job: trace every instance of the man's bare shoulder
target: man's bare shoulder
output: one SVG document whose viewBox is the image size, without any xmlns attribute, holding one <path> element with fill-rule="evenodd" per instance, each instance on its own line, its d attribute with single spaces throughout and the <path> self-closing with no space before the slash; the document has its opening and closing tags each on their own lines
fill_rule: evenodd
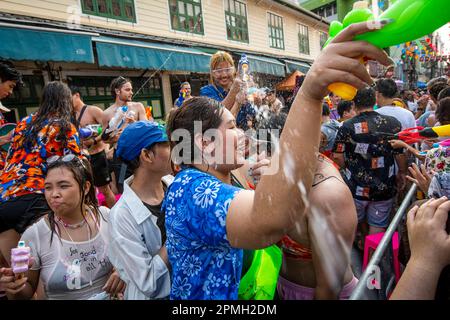
<svg viewBox="0 0 450 320">
<path fill-rule="evenodd" d="M 93 105 L 89 105 L 86 111 L 87 112 L 89 112 L 91 114 L 95 114 L 102 113 L 108 109 L 104 110 L 97 106 Z"/>
<path fill-rule="evenodd" d="M 102 112 L 106 114 L 111 114 L 115 113 L 115 111 L 116 107 L 113 105 L 110 106 L 104 110 Z"/>
<path fill-rule="evenodd" d="M 132 109 L 139 110 L 145 109 L 144 105 L 140 102 L 130 102 L 130 106 Z"/>
</svg>

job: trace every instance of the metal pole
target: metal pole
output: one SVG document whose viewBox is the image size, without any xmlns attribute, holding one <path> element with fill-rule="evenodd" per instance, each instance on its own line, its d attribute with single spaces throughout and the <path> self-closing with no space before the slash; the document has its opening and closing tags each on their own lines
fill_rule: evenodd
<svg viewBox="0 0 450 320">
<path fill-rule="evenodd" d="M 380 262 L 383 256 L 385 251 L 390 243 L 391 243 L 391 239 L 409 205 L 411 200 L 416 192 L 417 186 L 413 184 L 404 199 L 396 213 L 392 221 L 379 244 L 367 266 L 366 270 L 365 270 L 360 278 L 357 286 L 354 290 L 352 294 L 349 299 L 352 300 L 358 300 L 362 295 L 367 287 L 367 281 L 369 277 L 372 273 L 373 268 Z"/>
</svg>

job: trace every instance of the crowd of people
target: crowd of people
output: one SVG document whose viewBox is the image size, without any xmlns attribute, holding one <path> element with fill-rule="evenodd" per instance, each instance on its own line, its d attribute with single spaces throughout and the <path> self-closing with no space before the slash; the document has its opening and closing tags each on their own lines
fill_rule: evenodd
<svg viewBox="0 0 450 320">
<path fill-rule="evenodd" d="M 408 186 L 415 182 L 427 198 L 413 204 L 406 217 L 408 254 L 404 262 L 404 272 L 392 294 L 391 299 L 429 299 L 445 297 L 449 279 L 442 276 L 450 262 L 450 243 L 447 219 L 450 208 L 450 152 L 444 141 L 423 139 L 413 146 L 400 139 L 398 133 L 419 126 L 430 127 L 450 124 L 450 82 L 444 77 L 431 80 L 426 92 L 400 91 L 391 78 L 372 79 L 363 64 L 348 63 L 365 55 L 388 67 L 393 63 L 382 49 L 353 40 L 356 35 L 370 30 L 363 22 L 343 31 L 324 49 L 305 77 L 298 78 L 291 98 L 283 105 L 273 88 L 250 90 L 255 84 L 241 77 L 230 54 L 221 50 L 211 57 L 210 84 L 201 88 L 199 96 L 192 96 L 190 83 L 180 84 L 180 94 L 162 126 L 148 117 L 143 104 L 133 102 L 133 84 L 122 75 L 111 82 L 112 105 L 105 110 L 84 104 L 80 89 L 56 81 L 45 84 L 39 110 L 18 122 L 14 130 L 0 138 L 0 145 L 10 143 L 8 151 L 1 154 L 0 195 L 0 299 L 115 299 L 138 300 L 163 299 L 279 299 L 283 300 L 348 299 L 359 282 L 351 250 L 363 250 L 366 236 L 385 231 Z M 8 61 L 0 63 L 0 100 L 7 98 L 15 87 L 21 85 L 21 75 Z M 32 250 L 28 271 L 24 274 L 15 273 L 11 261 L 11 251 L 21 240 Z M 330 84 L 343 81 L 358 89 L 353 101 L 346 101 L 327 90 Z M 80 129 L 101 125 L 101 132 L 82 137 Z"/>
</svg>

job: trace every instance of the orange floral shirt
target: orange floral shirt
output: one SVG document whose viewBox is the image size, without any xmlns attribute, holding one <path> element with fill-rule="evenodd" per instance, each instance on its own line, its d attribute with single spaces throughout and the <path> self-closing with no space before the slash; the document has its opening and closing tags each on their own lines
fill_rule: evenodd
<svg viewBox="0 0 450 320">
<path fill-rule="evenodd" d="M 63 155 L 71 153 L 81 157 L 79 138 L 76 128 L 72 125 L 70 130 L 67 135 L 67 145 L 64 149 L 57 137 L 61 129 L 57 122 L 49 125 L 47 119 L 43 127 L 38 134 L 36 140 L 30 149 L 26 148 L 23 143 L 26 135 L 30 133 L 26 128 L 27 124 L 35 120 L 35 115 L 31 115 L 20 121 L 14 131 L 10 148 L 9 149 L 4 169 L 1 174 L 0 179 L 0 201 L 6 201 L 9 199 L 27 194 L 38 193 L 42 194 L 44 191 L 44 181 L 47 170 L 47 165 L 46 160 L 55 155 Z"/>
<path fill-rule="evenodd" d="M 5 166 L 5 162 L 7 154 L 7 150 L 6 152 L 3 148 L 0 148 L 0 171 L 3 170 L 4 166 Z M 0 126 L 4 126 L 2 125 L 6 124 L 6 120 L 1 112 L 0 113 Z"/>
</svg>

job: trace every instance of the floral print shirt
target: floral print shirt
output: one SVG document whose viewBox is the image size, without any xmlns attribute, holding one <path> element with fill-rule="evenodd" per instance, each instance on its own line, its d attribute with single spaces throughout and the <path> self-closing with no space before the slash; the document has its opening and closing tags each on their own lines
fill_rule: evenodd
<svg viewBox="0 0 450 320">
<path fill-rule="evenodd" d="M 425 162 L 425 166 L 428 172 L 434 171 L 437 172 L 446 172 L 450 171 L 450 147 L 445 147 L 440 146 L 427 151 Z"/>
<path fill-rule="evenodd" d="M 35 115 L 30 115 L 19 122 L 14 131 L 10 148 L 9 149 L 4 169 L 0 177 L 0 201 L 6 201 L 12 198 L 28 194 L 44 192 L 44 181 L 47 169 L 47 165 L 46 160 L 55 155 L 63 155 L 71 153 L 81 155 L 80 151 L 78 134 L 76 128 L 72 125 L 71 129 L 67 134 L 67 145 L 64 149 L 57 137 L 61 129 L 57 121 L 53 121 L 49 126 L 49 119 L 46 120 L 43 127 L 38 134 L 35 142 L 29 150 L 23 143 L 26 135 L 30 133 L 27 129 L 27 124 L 35 120 Z"/>
<path fill-rule="evenodd" d="M 385 137 L 387 135 L 392 135 L 401 131 L 401 123 L 393 117 L 382 115 L 374 111 L 368 111 L 360 114 L 344 122 L 338 131 L 335 141 L 333 152 L 338 153 L 344 153 L 345 167 L 343 171 L 343 176 L 355 199 L 366 201 L 380 201 L 387 200 L 394 197 L 397 191 L 396 184 L 396 170 L 395 155 L 403 152 L 403 149 L 393 149 Z"/>
<path fill-rule="evenodd" d="M 190 167 L 178 173 L 174 181 L 167 191 L 163 205 L 163 210 L 166 215 L 166 222 L 167 240 L 166 245 L 172 269 L 172 285 L 170 298 L 174 300 L 186 299 L 209 300 L 235 300 L 238 296 L 238 290 L 242 267 L 243 251 L 232 247 L 227 239 L 226 230 L 226 218 L 229 206 L 240 189 L 222 182 L 213 176 Z"/>
<path fill-rule="evenodd" d="M 433 176 L 428 191 L 428 197 L 431 198 L 439 198 L 444 196 L 449 197 L 450 197 L 450 172 L 442 172 L 442 171 Z"/>
<path fill-rule="evenodd" d="M 2 148 L 0 148 L 0 170 L 3 170 L 4 166 L 5 166 L 5 162 L 7 154 L 7 151 Z M 0 126 L 2 126 L 6 124 L 6 120 L 3 114 L 0 111 Z"/>
</svg>

